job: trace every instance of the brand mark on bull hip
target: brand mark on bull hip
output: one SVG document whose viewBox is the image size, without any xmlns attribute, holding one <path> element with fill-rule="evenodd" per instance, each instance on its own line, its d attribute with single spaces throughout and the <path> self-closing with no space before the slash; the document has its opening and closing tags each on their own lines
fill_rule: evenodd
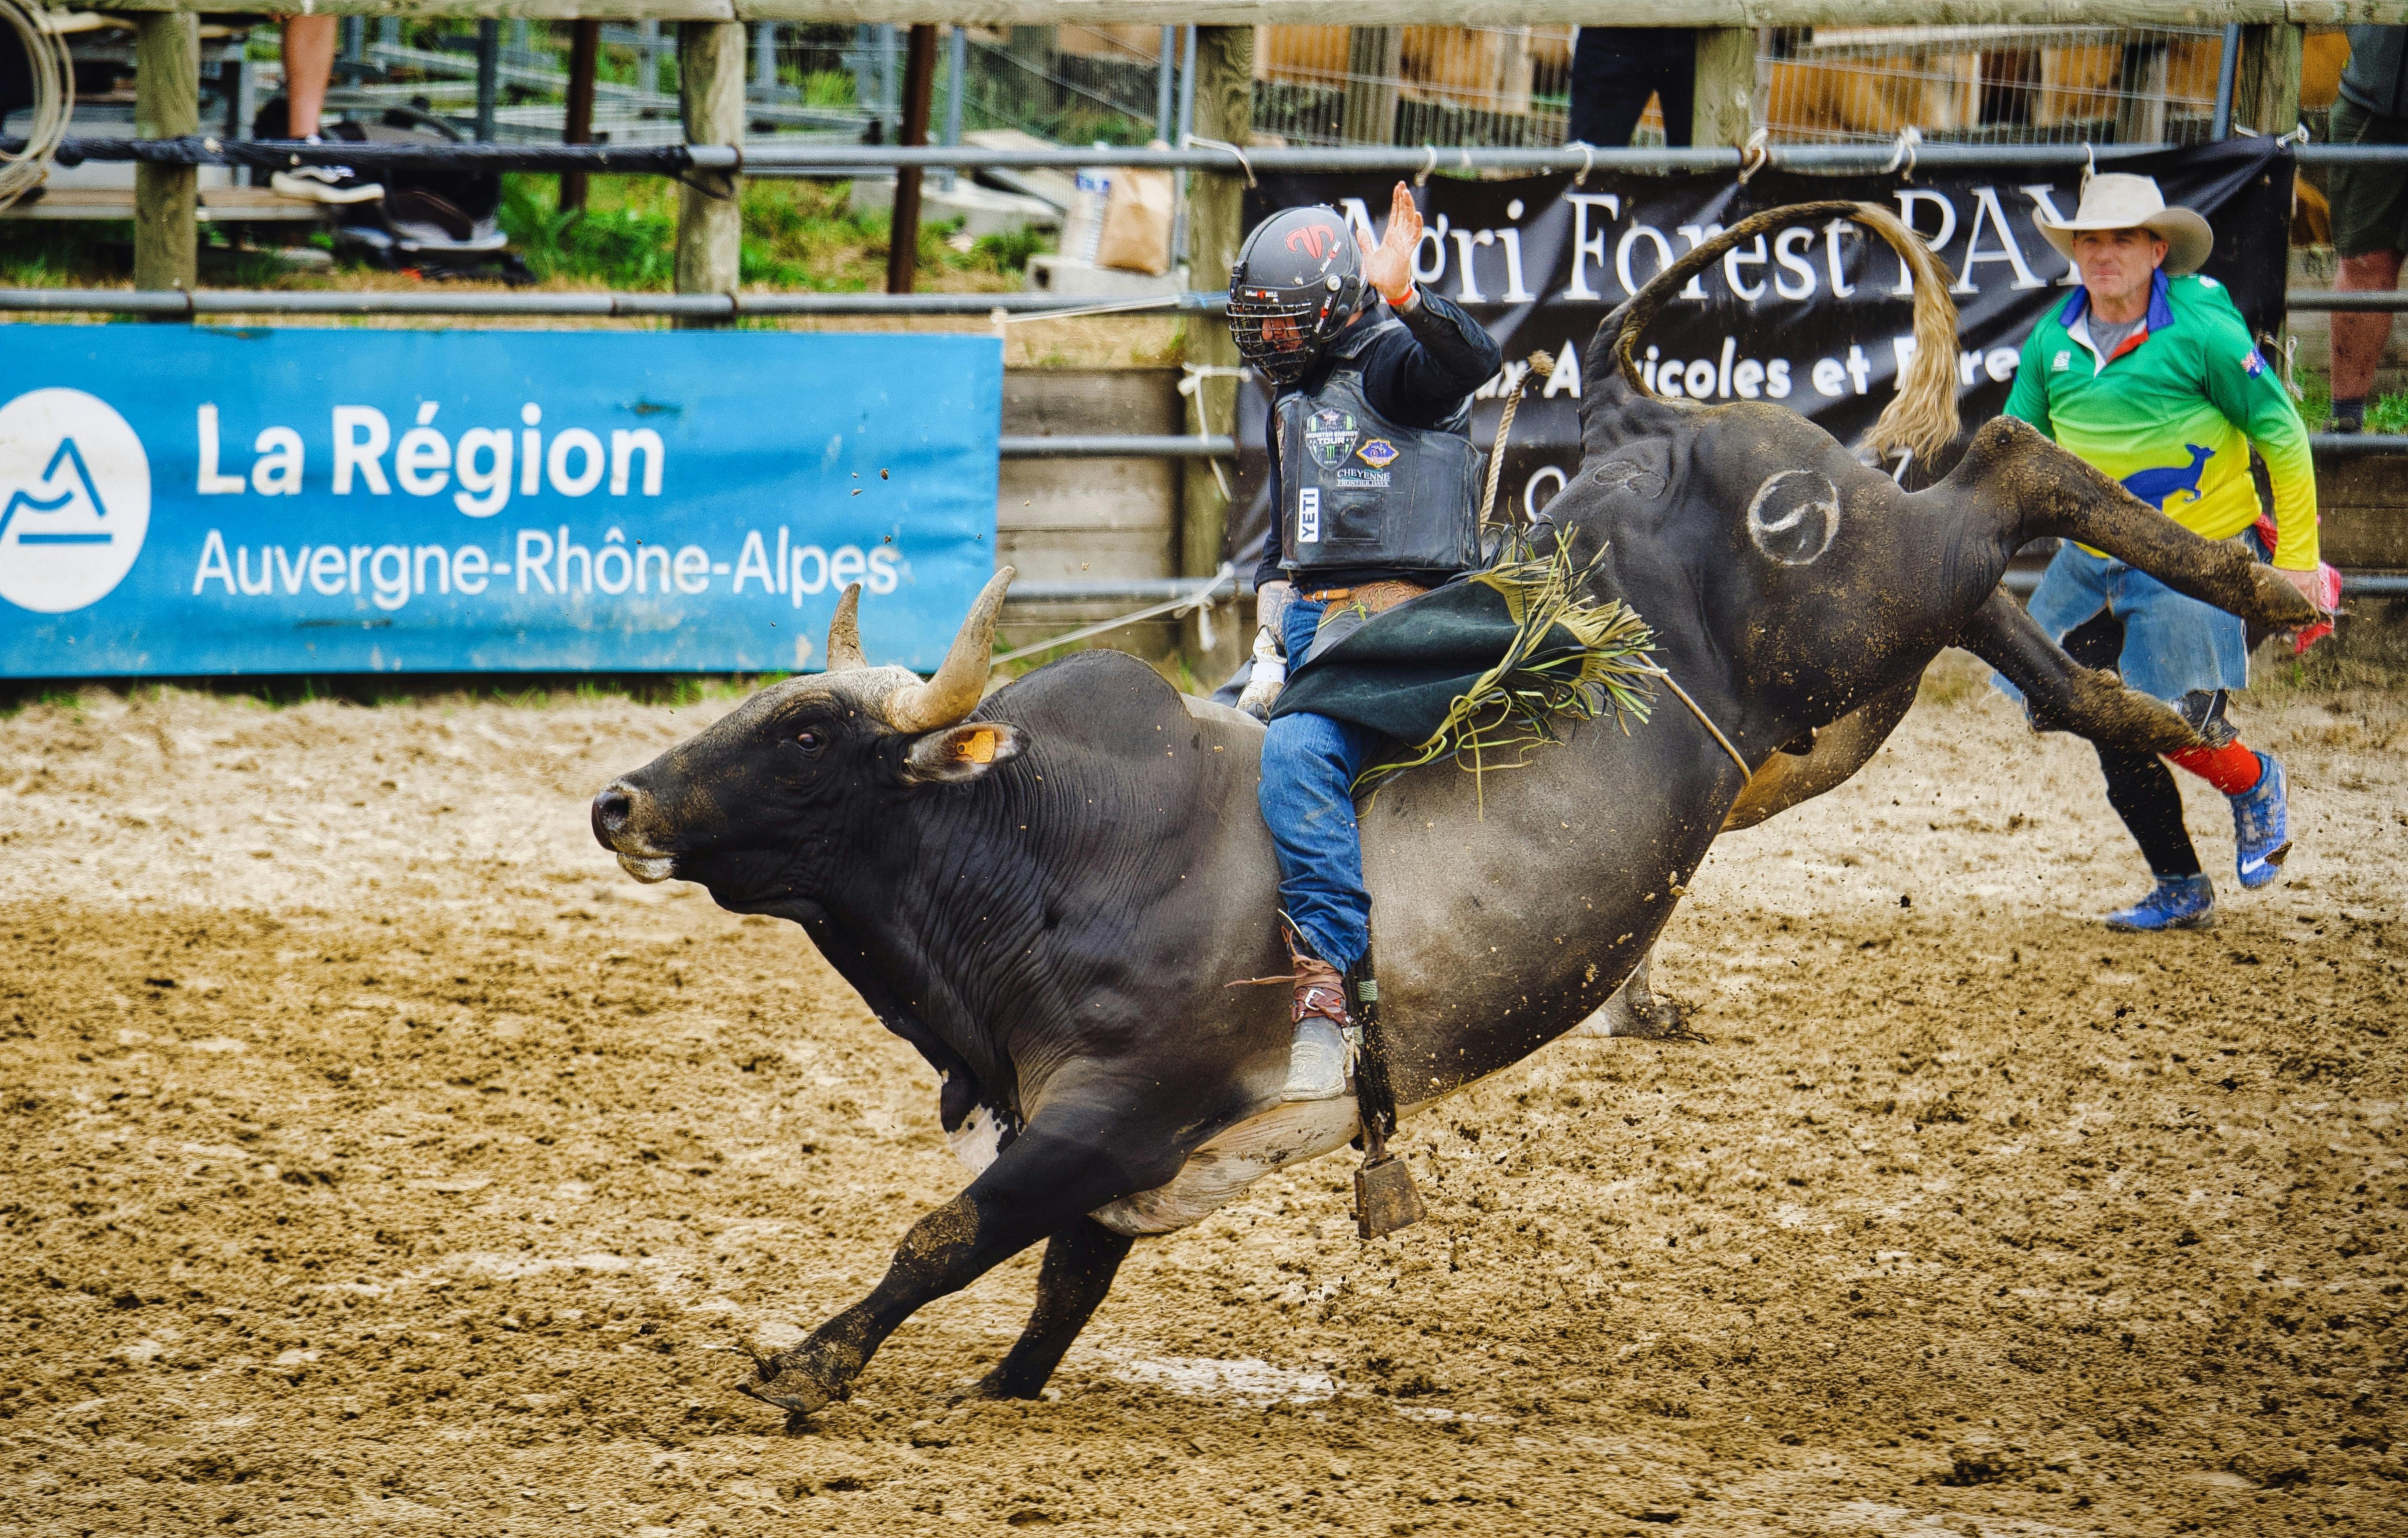
<svg viewBox="0 0 2408 1538">
<path fill-rule="evenodd" d="M 1748 506 L 1746 523 L 1751 541 L 1766 557 L 1785 566 L 1806 566 L 1818 559 L 1834 542 L 1841 522 L 1840 498 L 1832 481 L 1815 471 L 1789 470 L 1766 479 Z"/>
<path fill-rule="evenodd" d="M 126 421 L 106 402 L 79 390 L 49 387 L 22 395 L 0 408 L 0 599 L 36 612 L 61 613 L 88 607 L 114 590 L 137 559 L 147 532 L 150 496 L 149 467 L 141 442 Z"/>
</svg>

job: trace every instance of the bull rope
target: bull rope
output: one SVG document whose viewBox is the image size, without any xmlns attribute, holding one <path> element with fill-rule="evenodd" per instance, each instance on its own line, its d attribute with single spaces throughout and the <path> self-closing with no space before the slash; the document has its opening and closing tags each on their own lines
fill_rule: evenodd
<svg viewBox="0 0 2408 1538">
<path fill-rule="evenodd" d="M 1529 379 L 1534 374 L 1541 379 L 1550 378 L 1554 365 L 1550 355 L 1541 350 L 1531 354 L 1525 372 L 1515 380 L 1506 397 L 1492 447 L 1487 480 L 1479 516 L 1479 525 L 1484 527 L 1489 524 L 1501 480 L 1504 453 L 1520 400 Z M 1521 526 L 1521 520 L 1515 518 L 1512 523 L 1517 529 Z"/>
<path fill-rule="evenodd" d="M 1742 771 L 1742 777 L 1752 777 L 1754 771 L 1741 754 L 1713 721 L 1669 672 L 1648 659 L 1642 658 L 1633 666 L 1663 682 L 1708 731 Z"/>
</svg>

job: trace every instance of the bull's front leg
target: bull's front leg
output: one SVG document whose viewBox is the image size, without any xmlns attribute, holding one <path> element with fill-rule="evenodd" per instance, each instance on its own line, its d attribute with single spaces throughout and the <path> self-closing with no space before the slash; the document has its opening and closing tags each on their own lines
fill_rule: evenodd
<svg viewBox="0 0 2408 1538">
<path fill-rule="evenodd" d="M 1116 1272 L 1133 1245 L 1132 1237 L 1109 1229 L 1091 1216 L 1084 1216 L 1051 1236 L 1040 1271 L 1035 1307 L 1025 1330 L 1002 1362 L 978 1386 L 979 1396 L 996 1399 L 1036 1399 L 1109 1290 Z"/>
<path fill-rule="evenodd" d="M 1117 1097 L 1094 1093 L 1054 1099 L 976 1180 L 956 1198 L 922 1217 L 907 1233 L 885 1275 L 868 1296 L 826 1321 L 797 1347 L 756 1358 L 757 1381 L 738 1385 L 739 1390 L 789 1412 L 789 1430 L 798 1430 L 808 1416 L 842 1395 L 891 1333 L 923 1305 L 961 1289 L 1038 1240 L 1061 1233 L 1096 1207 L 1168 1181 L 1184 1158 L 1168 1135 L 1180 1117 L 1153 1117 Z M 1090 1313 L 1111 1280 L 1107 1267 L 1085 1307 Z M 1020 1379 L 1035 1369 L 1039 1348 L 1021 1359 Z M 1075 1324 L 1059 1343 L 1066 1351 Z"/>
<path fill-rule="evenodd" d="M 2153 697 L 2127 688 L 2113 673 L 2083 668 L 2050 639 L 2026 609 L 2002 588 L 1995 589 L 1962 632 L 1960 643 L 2000 671 L 2032 701 L 2036 725 L 2066 728 L 2090 740 L 2144 755 L 2168 754 L 2200 744 L 2197 734 L 2177 712 Z"/>
</svg>

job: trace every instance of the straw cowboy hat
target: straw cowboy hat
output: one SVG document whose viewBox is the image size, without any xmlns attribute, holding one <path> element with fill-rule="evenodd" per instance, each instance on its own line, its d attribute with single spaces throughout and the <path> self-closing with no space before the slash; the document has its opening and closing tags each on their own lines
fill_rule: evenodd
<svg viewBox="0 0 2408 1538">
<path fill-rule="evenodd" d="M 2214 242 L 2211 227 L 2201 215 L 2186 208 L 2167 206 L 2154 178 L 2124 173 L 2098 173 L 2086 178 L 2078 208 L 2072 219 L 2058 221 L 2043 211 L 2036 221 L 2043 236 L 2057 252 L 2071 261 L 2074 233 L 2144 227 L 2167 242 L 2169 249 L 2161 268 L 2171 276 L 2195 272 L 2209 256 Z"/>
</svg>

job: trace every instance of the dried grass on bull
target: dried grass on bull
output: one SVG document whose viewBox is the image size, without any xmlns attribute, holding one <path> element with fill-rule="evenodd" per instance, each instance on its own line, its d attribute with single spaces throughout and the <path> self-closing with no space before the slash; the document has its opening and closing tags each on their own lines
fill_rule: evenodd
<svg viewBox="0 0 2408 1538">
<path fill-rule="evenodd" d="M 1646 681 L 1654 676 L 1652 628 L 1620 599 L 1600 602 L 1582 596 L 1592 567 L 1575 570 L 1568 546 L 1557 545 L 1550 554 L 1533 555 L 1516 538 L 1506 559 L 1469 579 L 1498 593 L 1517 628 L 1504 655 L 1453 701 L 1440 727 L 1416 747 L 1367 768 L 1354 784 L 1356 796 L 1371 795 L 1391 775 L 1449 757 L 1478 780 L 1490 770 L 1525 768 L 1534 749 L 1560 741 L 1555 719 L 1590 720 L 1611 712 L 1627 732 L 1628 717 L 1647 721 L 1653 697 Z M 1580 643 L 1577 652 L 1549 641 L 1558 628 Z"/>
</svg>

